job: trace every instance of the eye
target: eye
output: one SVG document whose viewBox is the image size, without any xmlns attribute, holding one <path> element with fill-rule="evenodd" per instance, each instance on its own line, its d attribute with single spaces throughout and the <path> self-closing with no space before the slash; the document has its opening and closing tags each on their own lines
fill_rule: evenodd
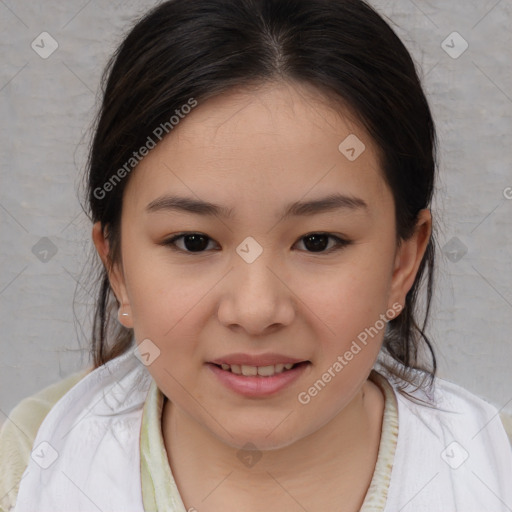
<svg viewBox="0 0 512 512">
<path fill-rule="evenodd" d="M 193 252 L 191 253 L 203 252 L 208 245 L 208 240 L 212 240 L 206 235 L 199 233 L 182 233 L 162 242 L 162 245 L 169 246 L 174 250 L 185 252 Z M 182 239 L 185 248 L 178 247 L 176 242 Z"/>
<path fill-rule="evenodd" d="M 311 233 L 304 236 L 299 241 L 304 241 L 304 245 L 308 250 L 308 252 L 319 252 L 330 253 L 341 249 L 346 246 L 350 245 L 353 242 L 328 233 Z M 327 250 L 324 249 L 329 245 L 328 240 L 331 239 L 336 243 Z"/>
<path fill-rule="evenodd" d="M 330 253 L 340 249 L 351 244 L 350 240 L 343 239 L 332 234 L 319 232 L 320 233 L 311 233 L 301 237 L 300 242 L 304 241 L 304 245 L 308 252 L 317 252 Z M 208 246 L 208 241 L 213 241 L 210 237 L 201 233 L 181 233 L 170 238 L 164 241 L 161 245 L 168 246 L 174 250 L 189 253 L 197 253 L 204 252 Z M 327 250 L 325 250 L 329 245 L 329 239 L 334 240 L 334 245 Z M 182 240 L 183 246 L 179 247 L 177 242 Z"/>
</svg>

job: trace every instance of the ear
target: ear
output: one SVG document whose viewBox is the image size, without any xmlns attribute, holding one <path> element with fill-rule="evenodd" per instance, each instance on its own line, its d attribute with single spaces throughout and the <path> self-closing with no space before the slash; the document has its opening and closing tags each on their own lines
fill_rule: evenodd
<svg viewBox="0 0 512 512">
<path fill-rule="evenodd" d="M 111 265 L 109 255 L 109 242 L 102 227 L 100 222 L 96 222 L 93 226 L 92 233 L 92 237 L 96 250 L 100 257 L 107 272 L 110 284 L 115 295 L 120 305 L 120 313 L 122 310 L 123 316 L 119 316 L 119 320 L 126 328 L 133 328 L 133 319 L 129 300 L 125 283 L 124 275 L 122 269 L 118 264 Z"/>
<path fill-rule="evenodd" d="M 398 302 L 403 308 L 405 304 L 405 297 L 413 285 L 419 267 L 429 242 L 432 230 L 432 223 L 431 214 L 428 209 L 424 209 L 419 212 L 418 218 L 413 235 L 407 240 L 402 240 L 401 245 L 397 248 L 392 278 L 389 307 Z"/>
</svg>

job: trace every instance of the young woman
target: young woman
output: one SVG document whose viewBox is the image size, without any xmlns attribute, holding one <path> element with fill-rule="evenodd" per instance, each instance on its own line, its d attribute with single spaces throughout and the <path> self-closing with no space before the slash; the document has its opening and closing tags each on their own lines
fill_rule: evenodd
<svg viewBox="0 0 512 512">
<path fill-rule="evenodd" d="M 94 243 L 103 266 L 92 343 L 95 368 L 66 385 L 38 427 L 15 498 L 15 511 L 264 511 L 503 511 L 512 509 L 512 452 L 497 409 L 457 385 L 437 378 L 434 352 L 424 331 L 431 299 L 435 241 L 430 207 L 436 174 L 434 124 L 411 57 L 393 31 L 373 9 L 360 0 L 171 0 L 152 9 L 129 33 L 107 67 L 103 101 L 88 162 L 88 202 Z M 426 314 L 420 323 L 417 302 L 423 279 L 427 284 Z"/>
</svg>

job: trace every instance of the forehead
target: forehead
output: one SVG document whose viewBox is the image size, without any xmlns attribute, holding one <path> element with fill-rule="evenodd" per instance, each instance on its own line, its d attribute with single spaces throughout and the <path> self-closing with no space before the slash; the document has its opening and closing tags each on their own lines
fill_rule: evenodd
<svg viewBox="0 0 512 512">
<path fill-rule="evenodd" d="M 258 149 L 263 146 L 271 151 L 287 144 L 293 147 L 302 142 L 307 142 L 308 147 L 318 142 L 318 136 L 327 135 L 326 130 L 339 134 L 358 132 L 361 137 L 369 139 L 358 121 L 357 116 L 347 106 L 341 107 L 309 84 L 281 82 L 272 82 L 234 90 L 208 99 L 183 119 L 168 137 L 171 146 L 189 143 L 193 145 L 200 140 L 205 146 L 210 142 L 213 150 L 225 147 L 234 147 L 234 140 L 253 139 L 243 148 L 245 152 L 251 147 Z"/>
<path fill-rule="evenodd" d="M 389 200 L 389 193 L 383 179 L 377 148 L 351 110 L 341 110 L 339 105 L 329 104 L 327 98 L 312 87 L 278 83 L 237 90 L 210 98 L 200 103 L 176 125 L 173 130 L 136 166 L 125 193 L 138 210 L 144 209 L 149 202 L 162 193 L 182 192 L 229 206 L 246 202 L 291 202 L 305 196 L 320 196 L 335 192 L 356 196 L 364 195 L 368 203 Z M 359 153 L 355 159 L 348 158 L 345 152 L 347 144 Z"/>
</svg>

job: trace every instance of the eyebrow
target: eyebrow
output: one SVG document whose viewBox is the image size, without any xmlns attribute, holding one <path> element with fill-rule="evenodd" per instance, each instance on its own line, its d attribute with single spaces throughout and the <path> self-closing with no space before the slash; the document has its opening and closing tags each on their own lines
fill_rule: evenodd
<svg viewBox="0 0 512 512">
<path fill-rule="evenodd" d="M 353 210 L 353 211 L 362 210 L 368 211 L 368 204 L 362 199 L 357 197 L 340 194 L 333 194 L 325 197 L 308 201 L 299 201 L 291 203 L 284 208 L 281 218 L 283 220 L 292 216 L 311 216 L 321 213 L 342 209 Z M 178 211 L 196 214 L 206 216 L 219 216 L 225 218 L 232 218 L 234 209 L 193 198 L 168 195 L 164 195 L 150 202 L 145 208 L 148 213 L 163 211 Z"/>
</svg>

